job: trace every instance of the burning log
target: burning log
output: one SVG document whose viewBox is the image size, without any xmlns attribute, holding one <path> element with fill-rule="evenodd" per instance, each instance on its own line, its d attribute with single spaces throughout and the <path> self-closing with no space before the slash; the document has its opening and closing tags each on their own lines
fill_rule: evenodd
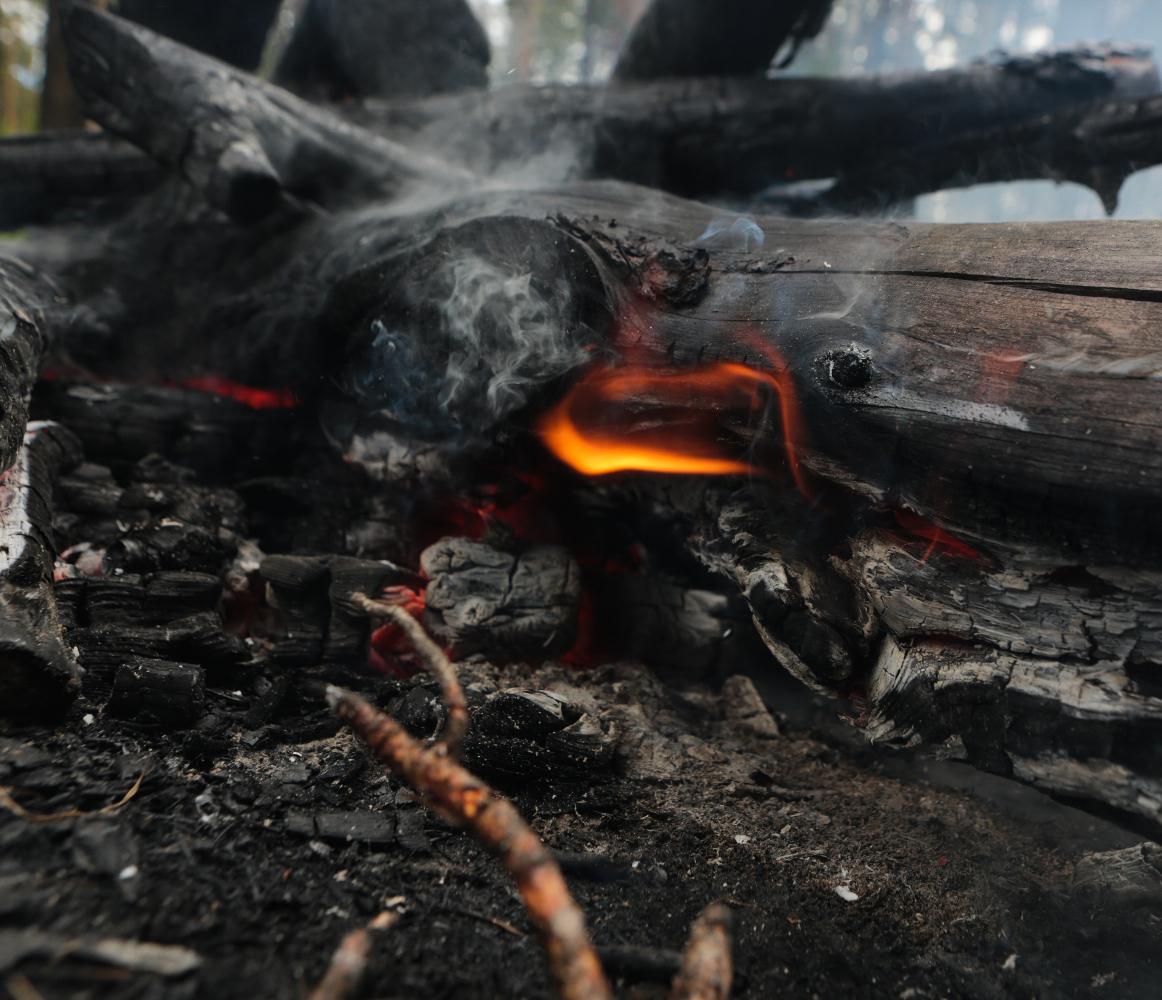
<svg viewBox="0 0 1162 1000">
<path fill-rule="evenodd" d="M 51 524 L 51 502 L 54 480 L 80 458 L 79 446 L 70 433 L 55 425 L 31 424 L 13 465 L 0 476 L 0 552 L 4 553 L 0 565 L 0 713 L 6 717 L 51 715 L 69 704 L 80 689 L 80 671 L 64 640 L 52 586 L 53 546 Z"/>
<path fill-rule="evenodd" d="M 1085 48 L 1032 56 L 1006 57 L 943 71 L 853 79 L 811 78 L 668 80 L 605 87 L 516 86 L 415 100 L 376 101 L 335 111 L 388 139 L 488 175 L 523 174 L 532 159 L 542 165 L 541 177 L 611 177 L 693 195 L 726 192 L 753 194 L 790 179 L 837 178 L 837 183 L 814 207 L 852 207 L 873 198 L 881 202 L 913 196 L 968 179 L 993 180 L 1070 176 L 1108 198 L 1129 170 L 1158 162 L 1148 124 L 1150 105 L 1140 103 L 1158 92 L 1158 71 L 1145 51 Z M 156 163 L 128 144 L 104 134 L 66 133 L 3 140 L 0 153 L 5 179 L 0 219 L 12 226 L 47 220 L 101 197 L 120 197 L 154 187 L 164 176 Z M 1014 142 L 1023 154 L 1006 158 L 995 151 Z M 1088 153 L 1076 144 L 1083 133 L 1097 143 Z"/>
</svg>

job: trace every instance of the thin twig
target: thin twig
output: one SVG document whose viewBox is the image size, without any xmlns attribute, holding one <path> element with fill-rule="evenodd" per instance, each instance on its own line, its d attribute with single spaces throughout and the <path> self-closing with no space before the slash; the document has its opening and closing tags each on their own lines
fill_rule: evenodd
<svg viewBox="0 0 1162 1000">
<path fill-rule="evenodd" d="M 733 972 L 731 949 L 731 911 L 722 903 L 715 903 L 706 908 L 692 927 L 683 957 L 681 972 L 674 979 L 669 1000 L 727 1000 L 730 994 Z"/>
<path fill-rule="evenodd" d="M 33 823 L 50 823 L 68 819 L 99 815 L 109 815 L 117 812 L 136 796 L 142 785 L 146 773 L 144 770 L 128 791 L 115 803 L 91 812 L 74 809 L 49 814 L 35 813 L 24 808 L 12 796 L 10 788 L 0 786 L 0 806 L 23 820 Z"/>
<path fill-rule="evenodd" d="M 344 1000 L 357 989 L 365 973 L 370 949 L 371 937 L 366 928 L 359 928 L 345 935 L 332 957 L 325 975 L 309 996 L 309 1000 Z"/>
<path fill-rule="evenodd" d="M 427 804 L 447 821 L 469 828 L 479 841 L 502 861 L 514 880 L 531 919 L 538 929 L 560 997 L 566 1000 L 609 1000 L 611 991 L 587 932 L 584 917 L 574 900 L 552 855 L 511 804 L 434 746 L 426 746 L 412 737 L 396 722 L 356 694 L 331 686 L 326 695 L 332 708 L 391 770 L 424 796 Z"/>
<path fill-rule="evenodd" d="M 421 624 L 410 614 L 401 607 L 381 600 L 374 600 L 362 593 L 354 593 L 351 600 L 369 616 L 389 621 L 404 633 L 427 669 L 438 680 L 447 714 L 439 739 L 449 756 L 458 758 L 461 744 L 469 724 L 469 715 L 465 697 L 452 664 L 443 650 L 428 635 Z"/>
</svg>

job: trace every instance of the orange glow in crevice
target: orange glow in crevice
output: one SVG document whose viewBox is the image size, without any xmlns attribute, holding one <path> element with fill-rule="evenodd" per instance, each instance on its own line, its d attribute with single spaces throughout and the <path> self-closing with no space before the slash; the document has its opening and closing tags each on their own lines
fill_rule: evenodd
<svg viewBox="0 0 1162 1000">
<path fill-rule="evenodd" d="M 207 375 L 180 379 L 177 384 L 182 387 L 231 399 L 255 410 L 288 409 L 298 407 L 299 401 L 289 389 L 267 389 L 245 385 L 219 376 Z"/>
<path fill-rule="evenodd" d="M 938 525 L 915 513 L 903 508 L 895 508 L 892 512 L 896 522 L 908 535 L 929 542 L 920 560 L 925 563 L 934 554 L 973 560 L 979 560 L 983 558 L 980 552 L 971 546 L 947 532 Z"/>
<path fill-rule="evenodd" d="M 389 622 L 375 629 L 371 635 L 368 653 L 369 667 L 385 675 L 403 679 L 410 677 L 415 672 L 402 661 L 401 657 L 411 651 L 411 646 L 399 627 Z M 405 586 L 393 586 L 385 589 L 379 598 L 398 604 L 413 617 L 422 621 L 426 603 L 424 590 L 417 591 Z"/>
<path fill-rule="evenodd" d="M 537 422 L 538 435 L 553 454 L 583 475 L 598 476 L 627 471 L 687 475 L 768 475 L 770 471 L 734 454 L 721 442 L 720 415 L 732 411 L 761 409 L 772 393 L 779 406 L 784 448 L 790 472 L 801 494 L 811 495 L 797 456 L 803 435 L 796 397 L 785 365 L 769 372 L 730 361 L 690 367 L 665 369 L 639 364 L 597 366 L 586 372 L 561 401 Z"/>
</svg>

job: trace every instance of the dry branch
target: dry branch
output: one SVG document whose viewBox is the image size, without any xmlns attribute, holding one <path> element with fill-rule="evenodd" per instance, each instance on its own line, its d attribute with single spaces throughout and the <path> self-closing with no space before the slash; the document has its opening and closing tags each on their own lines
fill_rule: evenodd
<svg viewBox="0 0 1162 1000">
<path fill-rule="evenodd" d="M 731 948 L 731 912 L 725 905 L 716 903 L 708 907 L 693 924 L 684 954 L 680 973 L 675 978 L 671 993 L 671 1000 L 727 1000 L 730 994 L 733 975 Z"/>
<path fill-rule="evenodd" d="M 476 838 L 501 860 L 514 879 L 531 918 L 539 932 L 559 994 L 566 1000 L 601 1000 L 612 995 L 586 930 L 584 917 L 571 896 L 559 868 L 551 854 L 513 806 L 435 747 L 427 747 L 410 736 L 400 725 L 357 695 L 331 686 L 326 693 L 331 706 L 382 761 L 423 796 L 428 805 L 449 822 L 469 828 Z"/>
<path fill-rule="evenodd" d="M 829 14 L 834 0 L 717 0 L 713 4 L 700 0 L 654 0 L 634 26 L 624 46 L 614 70 L 615 80 L 641 80 L 675 77 L 740 76 L 763 73 L 786 42 L 793 48 L 783 64 L 789 63 L 800 43 L 819 34 Z"/>
<path fill-rule="evenodd" d="M 447 711 L 447 717 L 440 735 L 440 741 L 451 758 L 457 758 L 469 723 L 467 703 L 454 669 L 446 654 L 427 634 L 422 625 L 402 607 L 383 600 L 372 600 L 362 593 L 353 594 L 352 600 L 371 617 L 388 621 L 403 632 L 429 672 L 435 677 L 441 688 L 442 699 Z"/>
<path fill-rule="evenodd" d="M 334 953 L 324 977 L 310 994 L 308 1000 L 346 1000 L 358 987 L 365 973 L 371 945 L 371 935 L 366 928 L 358 928 L 345 936 Z"/>
</svg>

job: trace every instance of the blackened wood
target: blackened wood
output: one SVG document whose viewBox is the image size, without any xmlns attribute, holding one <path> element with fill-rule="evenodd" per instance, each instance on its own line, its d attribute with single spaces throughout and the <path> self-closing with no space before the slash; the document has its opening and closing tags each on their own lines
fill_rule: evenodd
<svg viewBox="0 0 1162 1000">
<path fill-rule="evenodd" d="M 84 444 L 87 456 L 93 461 L 121 467 L 138 462 L 144 456 L 163 453 L 208 481 L 224 481 L 287 466 L 297 445 L 294 414 L 286 409 L 256 410 L 222 396 L 183 388 L 145 385 L 79 383 L 66 381 L 52 381 L 39 384 L 33 403 L 33 412 L 38 418 L 57 419 L 74 429 Z"/>
<path fill-rule="evenodd" d="M 122 19 L 79 4 L 66 8 L 63 24 L 73 77 L 87 112 L 109 130 L 124 137 L 180 173 L 216 207 L 238 221 L 252 222 L 271 214 L 288 194 L 333 206 L 376 192 L 392 194 L 421 179 L 442 178 L 453 184 L 458 177 L 445 166 L 352 127 L 292 95 Z"/>
<path fill-rule="evenodd" d="M 576 638 L 581 585 L 578 567 L 564 547 L 536 546 L 513 553 L 502 551 L 485 543 L 464 538 L 445 538 L 422 552 L 421 568 L 428 581 L 425 597 L 425 623 L 432 636 L 459 659 L 477 653 L 495 662 L 510 662 L 528 658 L 543 659 L 569 650 Z"/>
<path fill-rule="evenodd" d="M 277 83 L 310 97 L 337 100 L 353 98 L 419 96 L 485 86 L 490 53 L 487 35 L 465 0 L 309 0 L 274 76 Z"/>
<path fill-rule="evenodd" d="M 116 7 L 119 15 L 190 47 L 245 70 L 252 71 L 258 67 L 267 36 L 280 6 L 280 0 L 246 0 L 242 3 L 232 0 L 119 0 Z"/>
<path fill-rule="evenodd" d="M 1096 122 L 1134 119 L 1135 100 L 1158 94 L 1158 73 L 1147 51 L 1104 48 L 1076 49 L 1025 57 L 1005 57 L 941 71 L 846 78 L 783 78 L 744 80 L 670 80 L 603 87 L 517 86 L 414 102 L 371 103 L 353 112 L 357 122 L 388 137 L 482 172 L 557 180 L 569 177 L 611 177 L 689 195 L 751 194 L 788 181 L 837 177 L 857 190 L 866 171 L 875 168 L 867 189 L 918 194 L 971 175 L 980 153 L 985 179 L 1064 176 L 1077 158 L 1069 115 L 1098 101 L 1115 102 L 1109 110 L 1092 109 Z M 1116 146 L 1111 137 L 1092 156 L 1111 169 L 1137 169 L 1156 160 L 1142 130 L 1137 149 Z M 1016 139 L 1023 154 L 1007 166 L 1000 145 Z"/>
<path fill-rule="evenodd" d="M 98 199 L 137 197 L 156 186 L 164 175 L 158 164 L 130 144 L 104 133 L 77 131 L 5 137 L 0 143 L 0 228 L 9 229 L 52 221 L 88 210 Z"/>
<path fill-rule="evenodd" d="M 278 613 L 281 627 L 270 653 L 276 661 L 291 664 L 312 664 L 321 661 L 330 612 L 328 593 L 329 571 L 325 558 L 282 555 L 270 555 L 261 562 L 260 572 L 267 586 L 267 603 Z"/>
<path fill-rule="evenodd" d="M 135 657 L 118 667 L 111 696 L 105 710 L 111 715 L 143 724 L 160 724 L 168 728 L 188 728 L 196 722 L 203 712 L 205 700 L 205 682 L 203 668 L 188 664 Z"/>
<path fill-rule="evenodd" d="M 858 169 L 854 164 L 843 171 L 834 187 L 823 196 L 823 206 L 850 210 L 869 203 L 884 204 L 927 192 L 989 182 L 1047 178 L 1078 183 L 1096 191 L 1108 213 L 1115 212 L 1122 184 L 1135 171 L 1158 162 L 1162 149 L 1159 137 L 1162 114 L 1162 98 L 1150 97 L 1135 101 L 1101 101 L 1085 107 L 1066 108 L 1023 122 L 985 126 L 973 132 L 943 135 L 902 156 L 898 150 L 878 148 Z"/>
<path fill-rule="evenodd" d="M 819 33 L 831 10 L 833 0 L 719 0 L 713 4 L 699 0 L 653 0 L 629 34 L 614 70 L 615 79 L 640 80 L 670 77 L 757 75 L 765 71 L 784 44 L 789 41 L 795 46 Z"/>
<path fill-rule="evenodd" d="M 18 452 L 14 464 L 0 475 L 0 534 L 2 538 L 0 566 L 0 716 L 49 716 L 64 709 L 79 690 L 79 669 L 64 640 L 52 587 L 52 572 L 55 553 L 51 530 L 53 479 L 80 459 L 80 445 L 67 431 L 55 425 L 33 424 L 28 429 L 25 445 Z"/>
<path fill-rule="evenodd" d="M 31 391 L 39 370 L 42 357 L 49 342 L 49 312 L 59 305 L 59 293 L 40 275 L 25 263 L 14 258 L 0 256 L 0 471 L 10 469 L 24 443 Z"/>
</svg>

